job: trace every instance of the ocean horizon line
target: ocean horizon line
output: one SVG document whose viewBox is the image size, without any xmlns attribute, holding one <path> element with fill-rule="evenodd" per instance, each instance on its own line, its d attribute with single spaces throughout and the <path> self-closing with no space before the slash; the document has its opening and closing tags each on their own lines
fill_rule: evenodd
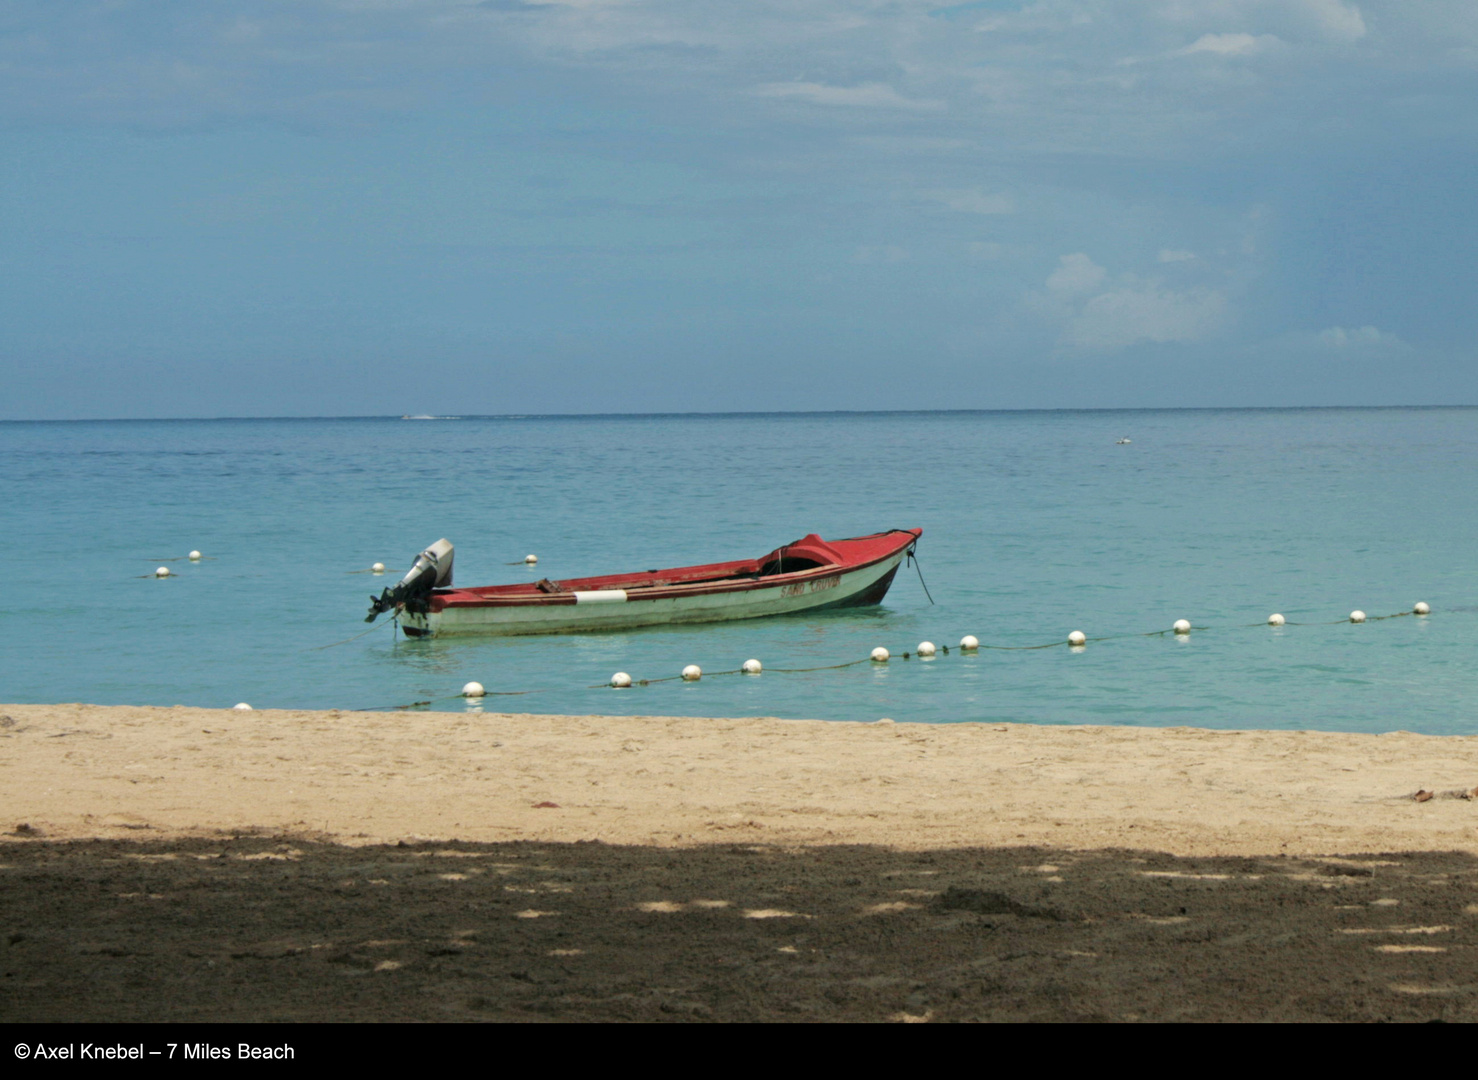
<svg viewBox="0 0 1478 1080">
<path fill-rule="evenodd" d="M 836 416 L 963 416 L 974 415 L 1204 413 L 1244 413 L 1416 411 L 1460 411 L 1478 408 L 1478 403 L 1447 404 L 1217 406 L 1038 407 L 1028 408 L 781 410 L 763 410 L 539 413 L 530 412 L 441 414 L 405 414 L 198 416 L 0 418 L 0 424 L 200 423 L 291 422 L 328 421 L 343 422 L 432 421 L 652 419 L 805 418 Z"/>
</svg>

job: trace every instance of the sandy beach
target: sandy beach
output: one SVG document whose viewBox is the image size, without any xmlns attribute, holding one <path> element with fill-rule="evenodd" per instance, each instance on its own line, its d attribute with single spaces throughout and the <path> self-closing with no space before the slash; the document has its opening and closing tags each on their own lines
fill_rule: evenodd
<svg viewBox="0 0 1478 1080">
<path fill-rule="evenodd" d="M 412 712 L 364 713 L 0 705 L 0 886 L 7 934 L 0 1019 L 1169 1019 L 1473 1019 L 1478 985 L 1470 976 L 1478 928 L 1478 798 L 1478 738 L 1168 729 Z"/>
</svg>

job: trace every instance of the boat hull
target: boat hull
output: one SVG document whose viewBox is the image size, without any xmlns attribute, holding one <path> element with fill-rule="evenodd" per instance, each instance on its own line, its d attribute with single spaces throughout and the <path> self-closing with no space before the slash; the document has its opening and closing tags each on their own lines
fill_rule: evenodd
<svg viewBox="0 0 1478 1080">
<path fill-rule="evenodd" d="M 721 622 L 881 603 L 907 551 L 906 547 L 869 564 L 847 568 L 832 567 L 697 590 L 648 596 L 637 590 L 605 590 L 606 596 L 596 592 L 570 593 L 573 602 L 539 604 L 461 603 L 422 613 L 401 612 L 401 628 L 412 637 L 472 634 L 523 635 L 616 630 L 648 626 Z"/>
</svg>

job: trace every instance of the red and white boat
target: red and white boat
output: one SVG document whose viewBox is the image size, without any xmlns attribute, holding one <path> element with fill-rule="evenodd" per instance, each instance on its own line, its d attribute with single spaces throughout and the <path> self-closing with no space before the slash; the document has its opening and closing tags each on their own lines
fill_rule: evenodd
<svg viewBox="0 0 1478 1080">
<path fill-rule="evenodd" d="M 392 610 L 406 635 L 489 634 L 513 635 L 607 630 L 656 625 L 724 621 L 875 604 L 883 599 L 904 557 L 912 552 L 923 530 L 915 528 L 827 542 L 813 533 L 756 559 L 597 577 L 471 588 L 452 587 L 453 544 L 443 538 L 421 554 L 405 579 L 373 600 L 366 622 Z"/>
</svg>

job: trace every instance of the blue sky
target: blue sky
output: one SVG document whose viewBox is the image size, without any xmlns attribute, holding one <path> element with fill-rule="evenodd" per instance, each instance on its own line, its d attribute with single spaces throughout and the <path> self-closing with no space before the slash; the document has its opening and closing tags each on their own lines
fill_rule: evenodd
<svg viewBox="0 0 1478 1080">
<path fill-rule="evenodd" d="M 1472 266 L 1478 247 L 1478 3 L 1325 0 L 986 0 L 956 5 L 808 0 L 742 4 L 656 0 L 289 0 L 228 2 L 0 0 L 0 418 L 733 410 L 1478 403 L 1478 314 Z"/>
</svg>

